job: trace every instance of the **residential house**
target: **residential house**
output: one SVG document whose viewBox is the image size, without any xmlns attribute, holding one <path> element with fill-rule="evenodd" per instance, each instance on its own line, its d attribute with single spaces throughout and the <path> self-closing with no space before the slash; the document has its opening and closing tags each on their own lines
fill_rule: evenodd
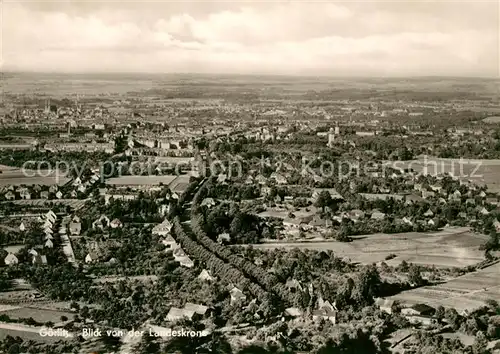
<svg viewBox="0 0 500 354">
<path fill-rule="evenodd" d="M 479 212 L 480 214 L 484 215 L 488 215 L 490 214 L 488 210 L 484 207 L 480 209 Z"/>
<path fill-rule="evenodd" d="M 98 257 L 96 253 L 91 252 L 87 254 L 85 258 L 85 263 L 93 263 L 98 261 Z"/>
<path fill-rule="evenodd" d="M 414 194 L 410 194 L 405 196 L 405 204 L 409 205 L 410 204 L 415 203 L 419 203 L 423 201 L 425 199 L 420 196 Z"/>
<path fill-rule="evenodd" d="M 476 203 L 474 199 L 473 198 L 469 198 L 467 199 L 466 200 L 466 205 L 475 205 Z"/>
<path fill-rule="evenodd" d="M 429 186 L 432 191 L 439 193 L 441 192 L 443 188 L 441 187 L 443 186 L 434 185 L 430 185 L 432 186 Z"/>
<path fill-rule="evenodd" d="M 47 263 L 47 257 L 44 255 L 42 255 L 38 253 L 35 256 L 34 254 L 32 258 L 32 262 L 33 264 L 42 265 L 46 265 Z"/>
<path fill-rule="evenodd" d="M 63 197 L 63 193 L 61 191 L 57 191 L 55 195 L 57 199 L 61 199 Z"/>
<path fill-rule="evenodd" d="M 493 221 L 493 226 L 495 227 L 495 231 L 498 233 L 500 233 L 500 221 L 497 220 L 499 219 L 495 219 L 494 223 Z"/>
<path fill-rule="evenodd" d="M 231 300 L 231 304 L 237 304 L 246 301 L 246 296 L 241 290 L 236 287 L 233 287 L 230 291 Z"/>
<path fill-rule="evenodd" d="M 40 198 L 43 199 L 49 199 L 49 192 L 47 191 L 43 191 L 41 192 L 40 193 Z"/>
<path fill-rule="evenodd" d="M 287 178 L 284 176 L 280 174 L 276 173 L 272 173 L 270 177 L 272 178 L 270 179 L 274 179 L 277 184 L 282 185 L 287 184 Z"/>
<path fill-rule="evenodd" d="M 12 191 L 8 191 L 4 196 L 6 200 L 10 201 L 15 199 L 15 195 Z"/>
<path fill-rule="evenodd" d="M 215 205 L 216 204 L 213 198 L 206 198 L 201 202 L 200 206 L 205 206 L 209 208 Z"/>
<path fill-rule="evenodd" d="M 431 209 L 428 209 L 423 215 L 426 217 L 430 217 L 434 216 L 434 214 Z"/>
<path fill-rule="evenodd" d="M 51 210 L 50 210 L 44 215 L 46 215 L 46 219 L 51 221 L 53 223 L 56 221 L 57 217 L 57 215 Z"/>
<path fill-rule="evenodd" d="M 72 185 L 72 186 L 76 186 L 75 187 L 80 185 L 82 184 L 82 180 L 78 177 L 77 177 L 73 180 Z"/>
<path fill-rule="evenodd" d="M 354 221 L 355 222 L 365 217 L 365 212 L 359 209 L 353 209 L 347 213 L 348 218 Z"/>
<path fill-rule="evenodd" d="M 405 315 L 406 316 L 417 316 L 415 315 L 424 316 L 430 316 L 434 315 L 435 311 L 436 310 L 432 307 L 425 304 L 415 304 L 413 306 L 401 309 L 401 314 Z"/>
<path fill-rule="evenodd" d="M 223 244 L 229 243 L 231 240 L 230 234 L 228 233 L 222 233 L 218 235 L 217 240 L 218 243 Z"/>
<path fill-rule="evenodd" d="M 189 258 L 183 250 L 183 249 L 179 247 L 180 248 L 176 248 L 173 252 L 174 259 L 181 265 L 188 268 L 192 268 L 194 266 L 194 262 Z"/>
<path fill-rule="evenodd" d="M 23 188 L 18 191 L 21 199 L 27 199 L 25 200 L 31 199 L 31 194 L 28 189 L 29 188 Z"/>
<path fill-rule="evenodd" d="M 286 282 L 285 287 L 291 291 L 291 292 L 302 291 L 303 289 L 300 283 L 295 279 L 291 279 Z"/>
<path fill-rule="evenodd" d="M 267 183 L 267 178 L 260 174 L 255 177 L 255 182 L 256 182 L 261 185 L 263 185 Z"/>
<path fill-rule="evenodd" d="M 152 233 L 157 235 L 164 236 L 168 235 L 170 232 L 172 228 L 172 223 L 167 219 L 165 219 L 162 223 L 157 225 L 152 229 Z"/>
<path fill-rule="evenodd" d="M 192 320 L 195 313 L 194 311 L 189 311 L 184 309 L 173 307 L 171 307 L 166 317 L 166 321 L 170 322 L 174 322 L 179 320 L 184 319 Z"/>
<path fill-rule="evenodd" d="M 455 190 L 451 195 L 450 193 L 449 199 L 452 200 L 460 200 L 462 196 L 461 192 L 457 190 Z"/>
<path fill-rule="evenodd" d="M 118 219 L 116 218 L 112 220 L 109 225 L 111 228 L 116 229 L 114 228 L 119 228 L 123 227 L 123 223 Z"/>
<path fill-rule="evenodd" d="M 49 248 L 53 248 L 53 246 L 54 246 L 52 241 L 51 239 L 47 239 L 47 241 L 45 243 L 45 247 Z"/>
<path fill-rule="evenodd" d="M 69 225 L 69 231 L 71 235 L 80 235 L 82 226 L 81 227 L 81 222 L 79 217 L 78 216 L 74 216 L 70 222 Z"/>
<path fill-rule="evenodd" d="M 435 309 L 427 305 L 423 304 L 417 304 L 409 308 L 405 308 L 401 310 L 402 315 L 404 315 L 410 323 L 419 324 L 430 325 L 438 321 L 432 317 L 435 313 Z"/>
<path fill-rule="evenodd" d="M 24 222 L 21 222 L 20 227 L 19 225 L 19 230 L 20 232 L 24 232 L 26 230 L 26 226 L 25 226 Z"/>
<path fill-rule="evenodd" d="M 495 197 L 488 197 L 487 199 L 486 197 L 485 203 L 497 206 L 498 205 L 499 205 L 498 199 Z"/>
<path fill-rule="evenodd" d="M 215 280 L 215 278 L 211 276 L 209 272 L 205 269 L 203 269 L 200 274 L 199 273 L 198 279 L 206 281 L 211 281 Z"/>
<path fill-rule="evenodd" d="M 395 306 L 395 301 L 393 300 L 381 298 L 377 298 L 375 301 L 375 305 L 382 311 L 387 313 L 390 314 L 392 313 Z"/>
<path fill-rule="evenodd" d="M 222 184 L 226 183 L 226 182 L 228 178 L 229 177 L 225 174 L 219 174 L 217 178 L 217 183 L 221 183 Z"/>
<path fill-rule="evenodd" d="M 9 253 L 4 259 L 4 263 L 9 266 L 15 265 L 19 263 L 18 257 L 13 254 L 14 253 Z"/>
<path fill-rule="evenodd" d="M 336 318 L 337 312 L 335 308 L 332 304 L 327 301 L 325 301 L 320 297 L 318 300 L 318 305 L 317 309 L 312 312 L 313 317 L 313 321 L 314 320 L 322 319 L 330 321 L 333 324 L 337 323 L 336 322 Z"/>
<path fill-rule="evenodd" d="M 432 191 L 422 190 L 422 196 L 424 199 L 428 199 L 432 198 L 436 196 L 436 193 Z"/>
<path fill-rule="evenodd" d="M 405 216 L 404 218 L 403 216 L 402 222 L 409 225 L 413 225 L 413 223 L 409 218 Z"/>
<path fill-rule="evenodd" d="M 178 248 L 179 247 L 178 245 L 172 236 L 168 234 L 161 242 L 164 244 L 167 250 L 173 250 Z"/>
<path fill-rule="evenodd" d="M 304 314 L 303 313 L 299 308 L 291 307 L 286 309 L 285 310 L 284 315 L 287 317 L 295 318 L 300 317 Z"/>
<path fill-rule="evenodd" d="M 386 214 L 377 210 L 374 210 L 371 215 L 371 219 L 376 220 L 383 220 L 385 218 Z"/>
<path fill-rule="evenodd" d="M 184 305 L 184 309 L 188 311 L 192 311 L 197 314 L 201 316 L 205 316 L 209 308 L 206 306 L 198 304 L 190 303 L 192 302 L 188 302 Z"/>
</svg>

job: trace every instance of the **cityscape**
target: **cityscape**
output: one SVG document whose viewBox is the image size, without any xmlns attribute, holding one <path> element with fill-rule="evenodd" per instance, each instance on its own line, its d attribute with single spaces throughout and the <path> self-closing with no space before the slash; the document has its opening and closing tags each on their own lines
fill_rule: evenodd
<svg viewBox="0 0 500 354">
<path fill-rule="evenodd" d="M 498 31 L 499 3 L 461 3 L 431 2 L 422 7 L 407 2 L 369 3 L 365 10 L 349 3 L 245 3 L 201 5 L 182 3 L 109 4 L 104 2 L 29 3 L 15 2 L 2 4 L 4 13 L 30 19 L 41 31 L 14 29 L 7 16 L 3 34 L 0 115 L 0 353 L 309 353 L 500 354 L 500 71 L 498 52 L 491 65 L 488 50 L 480 53 L 479 46 L 488 44 L 493 26 Z M 386 25 L 372 20 L 372 10 L 392 22 L 396 32 L 418 31 L 446 31 L 426 38 L 429 48 L 420 42 L 409 53 L 429 50 L 438 54 L 433 41 L 455 44 L 463 25 L 462 20 L 484 12 L 486 20 L 469 22 L 482 37 L 462 37 L 465 50 L 475 52 L 466 60 L 451 49 L 432 66 L 424 54 L 409 61 L 395 53 L 379 76 L 370 70 L 386 65 L 375 52 L 358 52 L 372 46 L 350 47 L 353 27 L 338 29 L 329 20 L 371 23 L 364 38 L 377 35 L 384 58 Z M 173 71 L 158 69 L 154 50 L 160 44 L 177 55 Z M 304 36 L 329 28 L 343 38 L 324 42 Z M 139 61 L 152 70 L 136 70 L 136 51 L 142 49 L 153 57 Z M 214 47 L 235 55 L 230 66 L 212 51 Z M 344 44 L 341 59 L 326 50 L 333 42 Z M 35 39 L 47 33 L 46 47 L 38 48 Z M 132 38 L 136 47 L 122 46 L 122 36 Z M 281 16 L 296 20 L 298 28 L 286 25 Z M 331 55 L 331 67 L 318 58 Z M 421 62 L 423 70 L 416 75 L 413 66 Z M 74 29 L 83 29 L 81 36 L 72 37 Z M 119 9 L 112 21 L 105 16 Z M 314 25 L 306 17 L 317 16 Z M 373 56 L 373 66 L 364 63 Z"/>
</svg>

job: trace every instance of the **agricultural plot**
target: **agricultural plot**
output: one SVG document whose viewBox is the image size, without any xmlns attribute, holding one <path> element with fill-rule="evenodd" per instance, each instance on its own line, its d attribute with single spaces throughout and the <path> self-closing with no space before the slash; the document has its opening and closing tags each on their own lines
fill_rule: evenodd
<svg viewBox="0 0 500 354">
<path fill-rule="evenodd" d="M 4 339 L 9 335 L 15 338 L 19 337 L 23 339 L 23 341 L 30 341 L 30 340 L 38 342 L 54 343 L 64 339 L 63 337 L 57 336 L 41 336 L 39 332 L 40 328 L 38 327 L 31 327 L 26 325 L 18 324 L 4 323 L 0 323 L 0 340 Z"/>
<path fill-rule="evenodd" d="M 470 310 L 483 306 L 486 300 L 491 299 L 500 301 L 500 279 L 499 275 L 500 269 L 500 262 L 487 268 L 452 279 L 445 283 L 434 286 L 429 286 L 403 292 L 391 298 L 408 304 L 425 303 L 431 306 L 455 307 L 457 311 Z"/>
<path fill-rule="evenodd" d="M 8 316 L 12 319 L 27 318 L 32 318 L 36 321 L 41 323 L 50 322 L 56 323 L 61 322 L 61 316 L 65 316 L 69 319 L 73 319 L 74 313 L 55 310 L 44 309 L 29 307 L 21 307 L 19 308 L 3 311 L 0 313 Z"/>
<path fill-rule="evenodd" d="M 60 171 L 36 171 L 16 169 L 4 169 L 0 175 L 0 187 L 13 185 L 14 186 L 24 185 L 28 186 L 33 185 L 42 185 L 46 186 L 55 185 L 62 186 L 69 182 L 70 178 L 66 177 L 66 174 Z"/>
<path fill-rule="evenodd" d="M 117 187 L 124 186 L 150 186 L 162 184 L 167 186 L 177 178 L 173 175 L 169 175 L 167 176 L 124 176 L 113 178 L 106 180 L 106 185 L 112 185 Z"/>
<path fill-rule="evenodd" d="M 265 249 L 284 248 L 288 249 L 297 248 L 301 249 L 332 250 L 337 256 L 348 257 L 351 261 L 366 264 L 384 261 L 387 256 L 396 254 L 396 257 L 385 262 L 389 265 L 399 265 L 403 260 L 417 264 L 440 267 L 463 267 L 479 263 L 484 259 L 484 252 L 479 250 L 479 246 L 487 242 L 487 236 L 470 233 L 469 228 L 450 228 L 436 233 L 424 233 L 378 234 L 354 237 L 353 242 L 347 243 L 334 241 L 308 242 L 269 242 L 253 245 L 254 248 Z"/>
<path fill-rule="evenodd" d="M 435 175 L 448 173 L 465 180 L 469 179 L 478 183 L 487 185 L 489 189 L 499 190 L 500 170 L 500 160 L 490 159 L 451 159 L 428 157 L 410 161 L 384 162 L 388 166 L 392 166 L 400 168 L 408 168 L 412 169 L 418 173 Z"/>
</svg>

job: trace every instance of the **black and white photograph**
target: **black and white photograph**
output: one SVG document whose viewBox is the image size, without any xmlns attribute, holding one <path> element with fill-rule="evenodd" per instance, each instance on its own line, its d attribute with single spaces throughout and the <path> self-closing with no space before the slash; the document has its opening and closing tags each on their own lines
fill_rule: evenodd
<svg viewBox="0 0 500 354">
<path fill-rule="evenodd" d="M 307 354 L 500 354 L 500 0 L 143 0 L 0 0 L 0 353 L 13 354 Z"/>
</svg>

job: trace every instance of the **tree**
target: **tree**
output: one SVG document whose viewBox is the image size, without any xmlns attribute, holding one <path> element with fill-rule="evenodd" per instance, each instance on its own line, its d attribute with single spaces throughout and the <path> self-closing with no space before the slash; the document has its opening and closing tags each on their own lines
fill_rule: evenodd
<svg viewBox="0 0 500 354">
<path fill-rule="evenodd" d="M 327 191 L 325 190 L 320 192 L 316 201 L 315 204 L 316 207 L 321 208 L 323 213 L 324 213 L 326 207 L 331 205 L 333 200 L 332 199 L 330 193 Z"/>
<path fill-rule="evenodd" d="M 409 270 L 409 266 L 407 262 L 405 261 L 407 260 L 403 260 L 398 267 L 398 270 L 402 272 L 408 272 Z"/>
<path fill-rule="evenodd" d="M 352 295 L 353 300 L 360 306 L 366 305 L 372 303 L 374 296 L 376 296 L 379 291 L 381 283 L 380 275 L 377 269 L 374 265 L 366 266 L 361 272 L 353 290 Z"/>
<path fill-rule="evenodd" d="M 408 275 L 408 279 L 410 283 L 415 285 L 416 286 L 420 286 L 424 285 L 425 282 L 421 275 L 420 267 L 416 265 L 412 264 L 409 267 Z"/>
<path fill-rule="evenodd" d="M 450 326 L 455 330 L 457 330 L 460 326 L 460 322 L 459 324 L 460 318 L 460 317 L 457 311 L 453 308 L 447 308 L 445 311 L 445 318 Z"/>
<path fill-rule="evenodd" d="M 442 306 L 438 306 L 435 313 L 435 317 L 439 320 L 437 321 L 442 321 L 445 317 L 445 308 Z"/>
<path fill-rule="evenodd" d="M 160 350 L 160 345 L 157 341 L 157 338 L 153 336 L 148 333 L 146 333 L 141 337 L 141 342 L 138 349 L 139 353 L 158 353 Z"/>
<path fill-rule="evenodd" d="M 80 308 L 79 304 L 77 302 L 73 301 L 72 303 L 71 301 L 70 308 L 71 309 L 73 309 L 78 312 Z"/>
<path fill-rule="evenodd" d="M 115 138 L 115 153 L 120 154 L 118 153 L 122 153 L 126 150 L 127 146 L 127 137 L 122 134 Z"/>
<path fill-rule="evenodd" d="M 482 331 L 478 331 L 474 342 L 472 346 L 472 350 L 473 354 L 486 354 L 490 351 L 488 351 L 486 349 L 488 342 L 486 338 L 486 337 Z"/>
</svg>

